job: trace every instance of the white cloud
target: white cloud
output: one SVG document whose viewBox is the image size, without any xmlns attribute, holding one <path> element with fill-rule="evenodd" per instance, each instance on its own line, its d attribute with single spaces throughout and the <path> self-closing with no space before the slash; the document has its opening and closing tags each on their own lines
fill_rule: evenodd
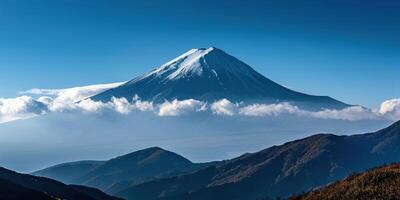
<svg viewBox="0 0 400 200">
<path fill-rule="evenodd" d="M 296 106 L 289 103 L 281 103 L 277 104 L 255 104 L 247 106 L 240 108 L 239 113 L 243 115 L 250 116 L 277 116 L 283 114 L 292 114 L 300 116 L 317 118 L 322 119 L 346 120 L 350 121 L 354 121 L 372 119 L 378 119 L 379 117 L 375 113 L 368 109 L 364 108 L 361 106 L 354 106 L 338 110 L 332 109 L 326 109 L 319 111 L 310 111 L 301 109 Z"/>
<path fill-rule="evenodd" d="M 84 99 L 99 93 L 111 88 L 116 87 L 124 83 L 123 81 L 119 83 L 101 84 L 93 85 L 63 89 L 41 89 L 35 88 L 27 91 L 21 92 L 21 94 L 44 95 L 36 99 L 30 96 L 26 96 L 26 95 L 14 98 L 0 98 L 0 123 L 21 119 L 29 118 L 49 112 L 60 112 L 80 109 L 89 112 L 96 112 L 106 106 L 102 103 Z"/>
<path fill-rule="evenodd" d="M 138 100 L 137 100 L 133 102 L 135 110 L 136 109 L 142 111 L 153 111 L 154 109 L 153 102 L 144 101 Z"/>
<path fill-rule="evenodd" d="M 132 110 L 147 111 L 152 111 L 154 110 L 153 103 L 151 102 L 145 101 L 141 101 L 140 98 L 134 98 L 131 103 L 125 98 L 118 98 L 112 97 L 111 101 L 107 104 L 114 110 L 122 114 L 127 114 L 131 112 Z"/>
<path fill-rule="evenodd" d="M 233 116 L 235 113 L 237 109 L 237 105 L 233 103 L 226 99 L 221 99 L 221 100 L 214 102 L 211 106 L 211 111 L 215 114 L 220 115 Z"/>
<path fill-rule="evenodd" d="M 99 84 L 86 86 L 76 87 L 64 89 L 41 89 L 35 88 L 27 91 L 19 92 L 22 94 L 30 94 L 41 95 L 56 96 L 59 101 L 66 102 L 76 102 L 87 98 L 94 95 L 102 92 L 109 89 L 114 88 L 120 85 L 126 83 L 124 82 L 119 82 L 117 83 L 103 84 Z"/>
<path fill-rule="evenodd" d="M 83 100 L 78 103 L 74 104 L 76 106 L 70 107 L 68 107 L 72 110 L 81 109 L 82 111 L 89 112 L 94 112 L 94 113 L 102 111 L 102 110 L 107 108 L 111 108 L 111 105 L 107 104 L 109 103 L 104 103 L 100 101 L 94 101 L 90 99 L 87 99 Z"/>
<path fill-rule="evenodd" d="M 110 89 L 118 86 L 126 82 L 120 82 L 116 83 L 104 84 L 100 84 L 85 86 L 77 87 L 62 89 L 40 89 L 36 88 L 20 93 L 26 94 L 45 95 L 49 96 L 43 96 L 38 98 L 38 101 L 43 103 L 47 106 L 50 111 L 57 112 L 71 111 L 72 110 L 81 109 L 88 112 L 97 112 L 101 109 L 108 106 L 100 102 L 96 102 L 86 99 L 91 96 L 95 95 L 109 89 Z"/>
<path fill-rule="evenodd" d="M 328 109 L 316 112 L 307 112 L 305 113 L 309 115 L 316 118 L 329 119 L 348 120 L 351 121 L 355 121 L 369 119 L 376 119 L 380 118 L 375 113 L 368 109 L 364 108 L 361 106 L 354 106 L 346 108 L 345 108 L 341 110 L 336 110 Z"/>
<path fill-rule="evenodd" d="M 379 114 L 389 119 L 394 120 L 400 120 L 400 98 L 396 99 L 393 99 L 384 101 L 380 106 L 379 110 L 378 111 Z"/>
<path fill-rule="evenodd" d="M 204 111 L 206 104 L 202 102 L 197 100 L 191 99 L 187 99 L 189 100 L 181 100 L 183 101 L 174 100 L 171 102 L 167 101 L 161 104 L 159 107 L 158 115 L 161 116 L 177 116 L 194 112 Z"/>
<path fill-rule="evenodd" d="M 19 96 L 21 97 L 11 98 L 0 98 L 0 123 L 2 123 L 19 119 L 23 119 L 43 114 L 47 111 L 47 106 L 41 102 L 35 100 L 31 97 L 27 96 Z"/>
<path fill-rule="evenodd" d="M 300 114 L 303 112 L 296 106 L 294 106 L 288 103 L 280 103 L 278 104 L 255 104 L 247 106 L 240 108 L 240 109 L 239 113 L 243 115 L 250 116 L 276 116 L 285 113 Z"/>
<path fill-rule="evenodd" d="M 14 98 L 0 98 L 0 123 L 37 116 L 50 112 L 73 112 L 96 113 L 102 113 L 107 110 L 123 114 L 128 114 L 134 111 L 151 112 L 159 116 L 176 116 L 187 115 L 201 111 L 208 112 L 216 115 L 233 116 L 243 116 L 264 117 L 277 116 L 285 114 L 296 115 L 302 117 L 308 117 L 324 119 L 345 120 L 351 121 L 371 119 L 379 119 L 400 120 L 400 99 L 392 99 L 383 102 L 379 108 L 374 111 L 358 106 L 354 106 L 339 110 L 327 109 L 319 111 L 307 111 L 289 103 L 263 104 L 242 105 L 233 103 L 226 99 L 222 99 L 210 104 L 193 99 L 168 101 L 161 104 L 154 104 L 153 102 L 143 101 L 136 95 L 133 99 L 129 100 L 122 98 L 113 98 L 108 102 L 92 101 L 89 97 L 110 88 L 123 84 L 124 83 L 112 83 L 62 89 L 34 89 L 23 92 L 38 95 L 43 95 L 36 99 L 29 96 L 22 96 Z"/>
<path fill-rule="evenodd" d="M 122 114 L 128 114 L 133 109 L 133 105 L 125 98 L 118 98 L 112 97 L 111 102 L 108 103 L 112 103 L 116 112 L 118 112 Z"/>
</svg>

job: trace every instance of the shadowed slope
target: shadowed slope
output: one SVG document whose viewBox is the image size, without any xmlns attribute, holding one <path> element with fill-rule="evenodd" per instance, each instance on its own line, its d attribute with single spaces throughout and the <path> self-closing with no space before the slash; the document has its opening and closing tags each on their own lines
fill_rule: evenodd
<svg viewBox="0 0 400 200">
<path fill-rule="evenodd" d="M 67 184 L 71 183 L 76 179 L 84 175 L 95 168 L 105 162 L 103 161 L 79 161 L 77 162 L 73 162 L 65 163 L 57 165 L 41 170 L 32 173 L 33 175 L 47 177 L 58 180 L 62 182 Z"/>
<path fill-rule="evenodd" d="M 54 200 L 57 198 L 54 198 L 42 192 L 34 190 L 15 184 L 12 182 L 6 180 L 0 179 L 0 199 L 5 200 L 12 200 L 31 199 L 50 200 Z"/>
<path fill-rule="evenodd" d="M 0 179 L 4 185 L 2 188 L 2 192 L 9 193 L 13 193 L 19 191 L 21 192 L 20 195 L 37 195 L 38 198 L 42 193 L 52 198 L 60 199 L 64 199 L 95 200 L 112 200 L 117 199 L 106 194 L 102 193 L 104 192 L 91 190 L 90 194 L 82 191 L 84 190 L 79 191 L 70 186 L 54 180 L 47 178 L 34 176 L 26 174 L 20 174 L 4 168 L 0 168 Z M 94 198 L 97 196 L 102 196 L 101 199 Z M 27 199 L 37 199 L 32 196 L 32 197 Z M 10 198 L 14 196 L 10 194 Z M 43 197 L 43 199 L 47 199 L 47 197 Z M 9 186 L 8 183 L 13 183 Z M 17 185 L 17 187 L 13 186 Z"/>
</svg>

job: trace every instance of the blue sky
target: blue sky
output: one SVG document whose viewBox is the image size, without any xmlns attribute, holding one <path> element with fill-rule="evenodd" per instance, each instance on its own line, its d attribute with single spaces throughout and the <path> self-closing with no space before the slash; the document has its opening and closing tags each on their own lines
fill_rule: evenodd
<svg viewBox="0 0 400 200">
<path fill-rule="evenodd" d="M 3 0 L 0 4 L 0 97 L 15 97 L 18 92 L 32 88 L 60 88 L 99 83 L 117 82 L 127 80 L 158 66 L 192 48 L 215 46 L 242 60 L 272 80 L 295 90 L 313 94 L 328 95 L 348 103 L 375 107 L 383 100 L 400 97 L 400 11 L 400 1 L 353 1 L 349 0 L 299 1 L 278 0 L 274 1 L 217 1 L 206 0 L 193 2 L 185 1 L 96 1 L 84 0 L 52 1 L 30 0 L 23 1 Z"/>
</svg>

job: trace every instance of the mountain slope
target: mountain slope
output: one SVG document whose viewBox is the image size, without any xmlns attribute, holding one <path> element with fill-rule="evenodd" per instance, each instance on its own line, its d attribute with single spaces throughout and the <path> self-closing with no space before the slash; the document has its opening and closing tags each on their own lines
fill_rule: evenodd
<svg viewBox="0 0 400 200">
<path fill-rule="evenodd" d="M 291 200 L 317 200 L 321 199 L 328 200 L 334 200 L 338 199 L 347 200 L 381 199 L 400 199 L 400 164 L 393 164 L 391 165 L 377 168 L 358 174 L 354 174 L 350 176 L 343 180 L 339 181 L 335 183 L 319 189 L 296 197 L 292 197 Z"/>
<path fill-rule="evenodd" d="M 95 162 L 91 161 L 69 163 L 47 168 L 34 173 L 32 174 L 40 175 L 60 180 L 67 180 L 63 177 L 67 177 L 73 173 L 73 179 L 68 179 L 68 183 L 83 185 L 98 188 L 111 194 L 136 184 L 151 180 L 157 178 L 169 177 L 200 169 L 212 163 L 193 163 L 185 158 L 172 152 L 167 151 L 158 147 L 152 147 L 114 158 L 107 161 L 99 161 Z"/>
<path fill-rule="evenodd" d="M 75 190 L 85 194 L 97 200 L 106 200 L 110 199 L 110 196 L 107 194 L 103 192 L 98 189 L 84 186 L 80 185 L 69 185 L 69 187 L 73 188 Z M 123 200 L 121 199 L 116 197 L 112 197 L 116 200 Z"/>
<path fill-rule="evenodd" d="M 32 173 L 33 175 L 47 177 L 60 181 L 64 183 L 73 183 L 73 179 L 74 180 L 84 175 L 95 168 L 104 163 L 104 161 L 79 161 L 77 162 L 73 162 L 65 163 L 57 165 L 41 170 Z"/>
<path fill-rule="evenodd" d="M 193 99 L 210 102 L 226 98 L 234 102 L 257 102 L 262 103 L 291 102 L 299 106 L 312 109 L 331 108 L 342 108 L 350 106 L 341 102 L 326 96 L 316 96 L 299 93 L 284 87 L 270 80 L 257 72 L 249 66 L 236 58 L 227 54 L 223 51 L 214 47 L 207 48 L 193 49 L 165 64 L 118 87 L 110 89 L 92 97 L 92 100 L 107 101 L 114 97 L 124 97 L 130 100 L 137 95 L 144 100 L 157 102 L 170 101 L 176 99 L 180 100 L 189 99 Z"/>
<path fill-rule="evenodd" d="M 128 188 L 116 194 L 127 199 L 140 199 L 144 200 L 165 199 L 189 199 L 194 200 L 199 199 L 218 199 L 247 200 L 268 197 L 285 196 L 310 190 L 312 188 L 323 185 L 344 177 L 353 172 L 360 171 L 389 162 L 400 161 L 400 121 L 387 128 L 373 133 L 349 136 L 338 136 L 330 134 L 321 134 L 276 146 L 254 153 L 247 154 L 218 165 L 206 168 L 193 173 L 165 179 L 155 180 Z"/>
<path fill-rule="evenodd" d="M 57 198 L 54 198 L 42 192 L 34 190 L 18 185 L 6 180 L 0 179 L 0 199 L 5 200 L 12 200 L 31 199 L 50 200 L 54 200 Z"/>
<path fill-rule="evenodd" d="M 0 178 L 2 186 L 0 190 L 1 195 L 0 199 L 10 199 L 17 198 L 25 196 L 34 195 L 26 199 L 64 199 L 95 200 L 113 200 L 118 198 L 111 197 L 105 194 L 100 191 L 93 191 L 89 193 L 76 190 L 72 187 L 51 179 L 42 177 L 38 177 L 26 174 L 20 174 L 4 168 L 0 168 Z M 93 197 L 96 196 L 101 196 L 104 198 L 98 199 Z M 7 194 L 10 198 L 6 198 Z M 19 192 L 18 194 L 15 192 Z"/>
</svg>

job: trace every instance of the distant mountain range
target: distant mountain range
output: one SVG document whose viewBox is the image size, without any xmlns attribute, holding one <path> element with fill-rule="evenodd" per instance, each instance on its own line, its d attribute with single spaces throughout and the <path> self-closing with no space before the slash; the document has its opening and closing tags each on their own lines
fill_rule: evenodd
<svg viewBox="0 0 400 200">
<path fill-rule="evenodd" d="M 400 199 L 400 164 L 391 164 L 391 165 L 375 168 L 359 174 L 353 174 L 345 179 L 335 182 L 335 183 L 299 196 L 294 196 L 289 199 L 292 200 L 335 200 L 339 199 L 346 200 L 350 200 L 379 199 Z"/>
<path fill-rule="evenodd" d="M 153 179 L 169 177 L 194 171 L 213 164 L 215 163 L 193 163 L 184 157 L 157 147 L 152 147 L 114 158 L 107 161 L 81 161 L 61 164 L 38 171 L 33 173 L 33 175 L 48 177 L 70 184 L 76 184 L 89 186 L 98 188 L 108 193 L 112 194 L 136 184 L 142 183 Z"/>
<path fill-rule="evenodd" d="M 23 199 L 52 200 L 60 199 L 75 200 L 116 200 L 120 198 L 113 197 L 106 194 L 97 189 L 85 187 L 86 186 L 67 185 L 58 181 L 47 178 L 42 177 L 38 177 L 26 174 L 21 174 L 4 168 L 0 168 L 0 200 L 19 200 Z"/>
<path fill-rule="evenodd" d="M 340 136 L 329 134 L 320 134 L 269 148 L 255 153 L 246 154 L 221 164 L 208 167 L 193 173 L 176 177 L 156 180 L 134 186 L 118 193 L 115 195 L 130 199 L 139 199 L 143 200 L 166 199 L 182 200 L 187 199 L 195 200 L 199 199 L 220 199 L 243 200 L 255 199 L 268 197 L 273 198 L 278 196 L 285 197 L 295 193 L 301 193 L 344 177 L 353 172 L 358 172 L 376 166 L 400 160 L 400 121 L 389 127 L 373 133 L 349 136 Z"/>
<path fill-rule="evenodd" d="M 137 77 L 120 86 L 113 88 L 91 97 L 91 99 L 99 101 L 108 101 L 113 97 L 124 97 L 130 100 L 137 95 L 143 100 L 158 102 L 170 101 L 176 99 L 180 100 L 189 99 L 194 99 L 209 102 L 213 102 L 225 98 L 233 102 L 258 103 L 270 103 L 289 102 L 303 108 L 318 110 L 323 108 L 336 109 L 341 109 L 349 106 L 349 105 L 327 96 L 315 96 L 302 93 L 291 90 L 276 83 L 265 77 L 243 62 L 219 49 L 214 47 L 206 48 L 193 49 L 157 68 L 143 75 Z"/>
<path fill-rule="evenodd" d="M 87 169 L 94 167 L 89 163 L 81 162 L 87 166 L 82 168 L 84 180 L 92 181 L 89 185 L 101 188 L 110 188 L 110 183 L 115 183 L 126 177 L 137 177 L 144 182 L 134 182 L 120 187 L 116 190 L 107 189 L 117 196 L 128 199 L 154 200 L 163 199 L 181 200 L 220 199 L 243 200 L 274 198 L 278 196 L 287 197 L 293 194 L 305 192 L 316 187 L 324 185 L 345 177 L 354 172 L 360 172 L 369 168 L 392 162 L 400 161 L 400 120 L 389 127 L 376 132 L 349 136 L 339 136 L 331 134 L 319 134 L 302 139 L 271 147 L 255 153 L 248 153 L 233 159 L 219 163 L 197 166 L 192 164 L 187 160 L 177 155 L 158 148 L 152 148 L 143 151 L 153 153 L 139 154 L 141 159 L 133 159 L 128 162 L 119 162 L 119 158 L 108 161 L 113 164 L 94 163 L 95 167 L 88 172 Z M 56 179 L 57 166 L 34 173 L 45 176 L 50 174 Z M 166 159 L 161 156 L 150 156 L 155 152 L 163 152 L 172 158 Z M 70 168 L 74 175 L 78 174 L 76 166 Z M 186 169 L 187 173 L 170 177 L 175 173 L 182 173 Z M 174 172 L 162 177 L 163 171 Z M 58 165 L 62 167 L 75 165 Z M 70 170 L 62 169 L 63 173 Z M 128 171 L 132 174 L 127 176 Z"/>
</svg>

